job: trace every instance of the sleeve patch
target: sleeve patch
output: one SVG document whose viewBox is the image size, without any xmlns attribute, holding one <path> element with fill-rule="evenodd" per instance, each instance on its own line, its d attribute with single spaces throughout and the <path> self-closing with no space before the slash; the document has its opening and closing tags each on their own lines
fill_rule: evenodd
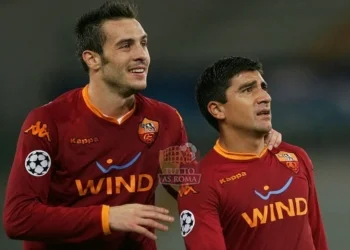
<svg viewBox="0 0 350 250">
<path fill-rule="evenodd" d="M 51 164 L 51 159 L 49 155 L 46 151 L 40 150 L 35 150 L 31 152 L 30 152 L 26 158 L 25 161 L 25 167 L 28 173 L 33 176 L 38 177 L 45 176 L 43 175 L 47 174 L 50 168 Z"/>
<path fill-rule="evenodd" d="M 30 133 L 34 136 L 38 136 L 40 138 L 45 138 L 50 142 L 51 140 L 50 135 L 47 129 L 48 129 L 48 126 L 45 124 L 43 124 L 39 121 L 38 121 L 33 125 L 31 125 L 28 129 L 23 132 L 26 133 Z"/>
<path fill-rule="evenodd" d="M 181 233 L 182 237 L 185 237 L 191 232 L 195 225 L 195 219 L 194 215 L 191 211 L 187 210 L 183 210 L 180 215 L 180 221 Z"/>
</svg>

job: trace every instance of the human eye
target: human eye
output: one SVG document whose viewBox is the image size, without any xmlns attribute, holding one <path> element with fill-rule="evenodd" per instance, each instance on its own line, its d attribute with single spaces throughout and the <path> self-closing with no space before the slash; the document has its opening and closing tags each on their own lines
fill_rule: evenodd
<svg viewBox="0 0 350 250">
<path fill-rule="evenodd" d="M 249 87 L 243 89 L 242 92 L 244 93 L 248 93 L 252 92 L 254 87 L 253 86 L 249 86 Z"/>
<path fill-rule="evenodd" d="M 131 44 L 130 46 L 130 43 L 125 43 L 123 44 L 122 44 L 120 48 L 124 48 L 122 49 L 126 48 L 126 49 L 130 48 Z"/>
<path fill-rule="evenodd" d="M 268 91 L 268 87 L 267 84 L 262 84 L 262 86 L 261 86 L 263 90 Z"/>
<path fill-rule="evenodd" d="M 141 44 L 143 47 L 147 47 L 148 45 L 148 41 L 147 40 L 143 40 L 141 43 Z"/>
</svg>

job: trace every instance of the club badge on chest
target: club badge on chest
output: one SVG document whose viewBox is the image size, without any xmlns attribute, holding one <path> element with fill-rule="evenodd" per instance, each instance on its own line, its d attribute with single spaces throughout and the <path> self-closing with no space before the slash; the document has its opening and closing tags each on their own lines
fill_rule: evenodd
<svg viewBox="0 0 350 250">
<path fill-rule="evenodd" d="M 157 137 L 159 130 L 159 122 L 152 120 L 149 119 L 145 117 L 139 125 L 138 127 L 138 131 L 139 139 L 146 144 L 150 146 L 151 145 L 153 144 Z"/>
<path fill-rule="evenodd" d="M 284 152 L 286 151 L 280 151 L 279 153 L 275 154 L 278 160 L 286 167 L 296 174 L 299 172 L 299 163 L 298 159 L 294 153 Z"/>
</svg>

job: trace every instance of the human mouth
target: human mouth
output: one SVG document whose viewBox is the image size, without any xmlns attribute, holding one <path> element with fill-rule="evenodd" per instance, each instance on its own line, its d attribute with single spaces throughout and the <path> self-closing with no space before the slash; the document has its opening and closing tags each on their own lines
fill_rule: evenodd
<svg viewBox="0 0 350 250">
<path fill-rule="evenodd" d="M 144 73 L 145 72 L 145 68 L 135 68 L 130 70 L 129 71 L 129 72 L 134 73 Z"/>
<path fill-rule="evenodd" d="M 134 65 L 129 67 L 128 70 L 129 72 L 134 73 L 143 73 L 147 71 L 147 68 L 145 64 L 137 64 L 139 65 Z"/>
<path fill-rule="evenodd" d="M 257 111 L 257 116 L 270 118 L 271 117 L 271 113 L 270 109 L 264 109 L 260 110 L 258 113 Z"/>
<path fill-rule="evenodd" d="M 128 70 L 129 72 L 134 78 L 142 80 L 145 79 L 147 72 L 147 71 L 146 67 L 138 66 L 139 67 L 135 67 L 131 68 Z"/>
</svg>

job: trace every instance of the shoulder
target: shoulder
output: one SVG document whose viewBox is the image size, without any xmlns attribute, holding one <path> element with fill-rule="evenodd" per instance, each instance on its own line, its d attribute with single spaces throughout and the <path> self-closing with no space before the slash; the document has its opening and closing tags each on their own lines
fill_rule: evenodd
<svg viewBox="0 0 350 250">
<path fill-rule="evenodd" d="M 200 180 L 197 184 L 193 185 L 193 188 L 199 192 L 200 191 L 205 193 L 210 191 L 216 193 L 215 189 L 216 190 L 218 186 L 217 177 L 218 169 L 220 168 L 221 162 L 220 157 L 214 150 L 210 150 L 197 164 L 194 169 L 193 172 L 199 176 L 200 176 Z"/>
<path fill-rule="evenodd" d="M 156 100 L 152 98 L 146 97 L 140 94 L 137 94 L 136 97 L 138 101 L 141 105 L 143 110 L 142 111 L 144 112 L 151 113 L 158 117 L 160 117 L 163 121 L 167 121 L 167 123 L 172 124 L 176 124 L 180 123 L 182 127 L 183 125 L 183 120 L 180 114 L 176 108 L 166 103 Z"/>
<path fill-rule="evenodd" d="M 48 103 L 34 109 L 31 111 L 39 112 L 37 113 L 44 112 L 51 112 L 59 110 L 62 111 L 62 109 L 71 109 L 73 104 L 80 100 L 82 97 L 82 88 L 77 88 L 64 93 Z"/>
<path fill-rule="evenodd" d="M 32 124 L 45 124 L 45 128 L 48 125 L 50 130 L 55 129 L 57 122 L 61 117 L 69 114 L 69 112 L 64 112 L 72 110 L 74 105 L 71 105 L 76 101 L 77 101 L 81 92 L 81 89 L 75 89 L 61 95 L 52 101 L 48 103 L 33 109 L 29 112 L 24 123 L 25 125 Z"/>
<path fill-rule="evenodd" d="M 200 166 L 200 172 L 191 173 L 191 176 L 195 176 L 196 183 L 188 184 L 182 184 L 179 189 L 178 199 L 178 204 L 179 210 L 199 208 L 201 211 L 205 207 L 209 206 L 212 207 L 218 207 L 220 198 L 220 190 L 218 187 L 218 183 L 216 183 L 215 172 L 213 172 L 211 168 L 208 168 L 208 165 Z"/>
<path fill-rule="evenodd" d="M 213 176 L 217 173 L 220 172 L 220 168 L 224 165 L 231 164 L 229 165 L 235 164 L 235 162 L 231 160 L 224 157 L 220 154 L 213 148 L 211 150 L 206 153 L 200 161 L 200 165 L 199 163 L 201 173 Z"/>
<path fill-rule="evenodd" d="M 61 114 L 63 109 L 64 110 L 70 110 L 83 98 L 82 95 L 82 88 L 77 88 L 64 93 L 44 106 L 45 107 L 52 112 L 60 110 L 59 114 L 60 112 Z"/>
<path fill-rule="evenodd" d="M 155 99 L 144 96 L 140 94 L 137 94 L 136 96 L 137 100 L 141 103 L 144 108 L 153 109 L 154 109 L 155 112 L 161 113 L 165 113 L 169 112 L 170 115 L 177 115 L 178 112 L 177 111 L 174 107 L 164 102 L 159 101 Z"/>
</svg>

